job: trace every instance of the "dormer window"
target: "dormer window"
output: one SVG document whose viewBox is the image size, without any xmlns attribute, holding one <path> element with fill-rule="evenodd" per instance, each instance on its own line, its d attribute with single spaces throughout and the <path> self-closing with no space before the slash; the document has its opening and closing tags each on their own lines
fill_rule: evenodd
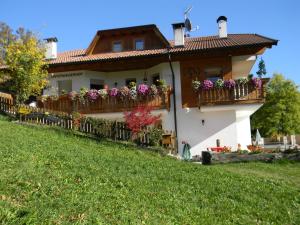
<svg viewBox="0 0 300 225">
<path fill-rule="evenodd" d="M 115 41 L 114 43 L 113 41 L 113 45 L 112 48 L 113 52 L 121 52 L 122 50 L 122 42 L 120 41 Z"/>
<path fill-rule="evenodd" d="M 135 50 L 144 50 L 144 40 L 142 39 L 139 39 L 135 40 Z"/>
</svg>

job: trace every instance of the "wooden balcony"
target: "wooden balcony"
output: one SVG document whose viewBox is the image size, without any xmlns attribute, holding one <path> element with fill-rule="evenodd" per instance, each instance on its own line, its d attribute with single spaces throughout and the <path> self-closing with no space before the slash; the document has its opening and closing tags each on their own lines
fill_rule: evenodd
<svg viewBox="0 0 300 225">
<path fill-rule="evenodd" d="M 66 95 L 62 96 L 55 100 L 49 98 L 45 101 L 38 100 L 38 107 L 51 111 L 55 111 L 68 113 L 77 112 L 84 114 L 111 113 L 109 112 L 123 112 L 131 110 L 139 105 L 146 105 L 151 107 L 155 110 L 159 109 L 163 109 L 170 110 L 170 90 L 169 92 L 154 97 L 146 96 L 138 96 L 136 100 L 128 99 L 121 99 L 117 97 L 113 97 L 109 96 L 103 99 L 99 97 L 98 99 L 92 102 L 88 100 L 82 101 L 78 99 L 72 100 Z"/>
<path fill-rule="evenodd" d="M 262 79 L 262 83 L 261 88 L 256 87 L 253 83 L 241 84 L 236 84 L 234 88 L 230 89 L 226 88 L 220 88 L 222 89 L 215 88 L 208 90 L 201 90 L 198 95 L 199 101 L 199 107 L 206 105 L 216 105 L 239 104 L 263 103 L 265 100 L 266 89 L 266 85 L 269 79 Z"/>
</svg>

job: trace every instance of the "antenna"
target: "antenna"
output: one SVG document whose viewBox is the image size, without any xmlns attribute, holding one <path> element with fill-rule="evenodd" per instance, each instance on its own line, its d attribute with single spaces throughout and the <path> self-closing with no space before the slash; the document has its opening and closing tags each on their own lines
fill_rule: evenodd
<svg viewBox="0 0 300 225">
<path fill-rule="evenodd" d="M 199 30 L 199 26 L 195 26 L 197 27 L 193 29 L 192 26 L 192 24 L 189 18 L 188 19 L 189 14 L 191 11 L 193 7 L 191 6 L 189 6 L 184 12 L 184 18 L 185 30 L 187 34 L 187 36 L 190 36 L 189 33 L 194 31 Z"/>
<path fill-rule="evenodd" d="M 187 19 L 189 13 L 192 9 L 194 7 L 191 6 L 187 8 L 184 12 L 184 18 Z"/>
</svg>

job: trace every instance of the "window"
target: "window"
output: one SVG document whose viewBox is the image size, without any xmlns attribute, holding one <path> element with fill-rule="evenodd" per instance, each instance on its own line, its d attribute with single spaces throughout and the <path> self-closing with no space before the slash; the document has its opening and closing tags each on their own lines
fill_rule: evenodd
<svg viewBox="0 0 300 225">
<path fill-rule="evenodd" d="M 217 80 L 218 79 L 222 79 L 222 68 L 218 67 L 214 67 L 212 68 L 208 68 L 204 70 L 206 77 L 206 79 L 213 81 L 213 82 Z"/>
<path fill-rule="evenodd" d="M 103 80 L 95 79 L 91 79 L 90 82 L 90 89 L 94 89 L 99 90 L 104 88 L 104 82 Z"/>
<path fill-rule="evenodd" d="M 140 39 L 136 39 L 138 40 L 135 40 L 135 50 L 143 50 L 144 48 L 144 40 Z"/>
<path fill-rule="evenodd" d="M 58 94 L 60 95 L 71 92 L 72 90 L 72 80 L 59 80 L 61 81 L 57 81 L 58 90 Z"/>
<path fill-rule="evenodd" d="M 122 50 L 122 42 L 120 41 L 117 41 L 113 42 L 113 50 L 112 48 L 113 52 L 121 52 Z"/>
<path fill-rule="evenodd" d="M 125 82 L 126 86 L 130 86 L 131 81 L 132 82 L 136 83 L 136 79 L 134 78 L 129 78 L 128 80 L 127 78 Z"/>
<path fill-rule="evenodd" d="M 156 85 L 157 87 L 159 85 L 160 75 L 159 74 L 156 74 L 152 75 L 152 83 Z"/>
</svg>

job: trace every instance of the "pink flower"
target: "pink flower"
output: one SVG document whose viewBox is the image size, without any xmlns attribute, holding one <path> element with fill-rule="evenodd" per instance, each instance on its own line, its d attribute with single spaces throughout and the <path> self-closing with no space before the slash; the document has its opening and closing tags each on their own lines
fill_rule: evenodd
<svg viewBox="0 0 300 225">
<path fill-rule="evenodd" d="M 214 86 L 212 81 L 210 80 L 204 80 L 202 84 L 202 89 L 207 90 L 214 88 L 212 87 Z"/>
<path fill-rule="evenodd" d="M 116 97 L 117 96 L 119 91 L 118 90 L 117 88 L 112 88 L 109 93 L 110 96 L 112 97 Z"/>
<path fill-rule="evenodd" d="M 138 93 L 142 95 L 146 95 L 147 94 L 149 90 L 149 86 L 145 84 L 140 84 L 138 87 Z"/>
<path fill-rule="evenodd" d="M 99 96 L 99 94 L 97 90 L 93 89 L 89 90 L 86 94 L 87 98 L 91 101 L 93 101 L 97 100 L 97 99 Z"/>
</svg>

